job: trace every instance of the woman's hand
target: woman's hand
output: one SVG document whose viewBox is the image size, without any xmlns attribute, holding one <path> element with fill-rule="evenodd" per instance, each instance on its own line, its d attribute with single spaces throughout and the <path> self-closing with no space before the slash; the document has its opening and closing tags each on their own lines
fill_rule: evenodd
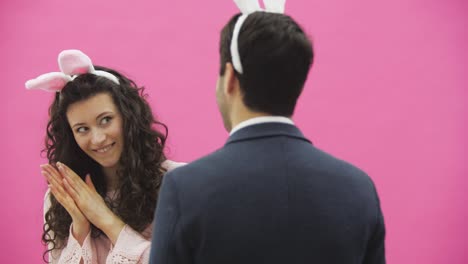
<svg viewBox="0 0 468 264">
<path fill-rule="evenodd" d="M 113 213 L 106 204 L 103 199 L 96 190 L 89 175 L 86 175 L 85 182 L 72 170 L 63 163 L 57 163 L 57 166 L 63 178 L 63 185 L 68 194 L 72 197 L 77 206 L 87 219 L 106 234 L 114 245 L 119 235 L 125 224 L 122 220 Z"/>
<path fill-rule="evenodd" d="M 41 165 L 42 171 L 42 175 L 46 178 L 49 183 L 49 187 L 51 192 L 59 203 L 65 208 L 70 215 L 72 219 L 72 233 L 75 239 L 82 245 L 86 237 L 90 231 L 90 223 L 84 215 L 79 209 L 73 199 L 64 188 L 62 181 L 62 177 L 58 171 L 52 166 L 48 164 L 44 164 L 46 165 Z"/>
</svg>

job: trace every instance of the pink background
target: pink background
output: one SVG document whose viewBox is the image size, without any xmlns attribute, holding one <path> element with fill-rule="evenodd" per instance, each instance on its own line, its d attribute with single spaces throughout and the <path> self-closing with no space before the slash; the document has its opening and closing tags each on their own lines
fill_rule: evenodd
<svg viewBox="0 0 468 264">
<path fill-rule="evenodd" d="M 387 263 L 448 263 L 455 264 L 468 263 L 466 218 L 468 214 L 467 205 L 467 116 L 468 6 L 465 0 L 401 0 L 385 1 L 363 0 L 332 0 L 322 1 L 290 0 L 287 9 L 305 28 L 315 40 L 316 61 L 294 118 L 297 124 L 317 146 L 366 170 L 378 185 L 387 227 Z M 42 202 L 46 184 L 40 174 L 39 164 L 46 162 L 39 154 L 43 146 L 48 107 L 53 95 L 44 92 L 24 90 L 24 81 L 45 72 L 59 70 L 55 59 L 62 49 L 78 48 L 89 54 L 95 63 L 112 67 L 122 71 L 147 88 L 154 111 L 169 127 L 169 157 L 179 161 L 191 161 L 220 147 L 227 138 L 215 102 L 215 84 L 218 72 L 218 47 L 219 31 L 236 9 L 231 0 L 183 1 L 125 1 L 1 0 L 0 5 L 0 72 L 3 82 L 1 89 L 0 143 L 1 147 L 1 232 L 0 259 L 2 263 L 40 263 L 43 250 L 40 240 L 42 225 Z"/>
</svg>

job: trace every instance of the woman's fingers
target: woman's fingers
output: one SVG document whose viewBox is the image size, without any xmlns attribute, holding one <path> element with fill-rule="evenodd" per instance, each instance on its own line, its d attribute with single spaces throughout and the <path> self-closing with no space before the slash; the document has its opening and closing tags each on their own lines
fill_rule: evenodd
<svg viewBox="0 0 468 264">
<path fill-rule="evenodd" d="M 45 164 L 40 166 L 42 170 L 46 172 L 52 177 L 58 181 L 62 178 L 60 174 L 57 170 L 57 169 L 53 167 L 53 166 L 49 164 Z"/>
<path fill-rule="evenodd" d="M 49 183 L 53 184 L 59 191 L 63 192 L 65 191 L 63 187 L 63 179 L 64 179 L 61 175 L 57 170 L 56 168 L 49 164 L 45 164 L 47 165 L 41 165 L 42 170 L 43 168 L 42 174 L 48 179 Z"/>
<path fill-rule="evenodd" d="M 49 165 L 44 165 L 40 167 L 44 170 L 40 171 L 49 182 L 49 188 L 51 193 L 55 198 L 65 209 L 69 213 L 73 220 L 73 222 L 80 223 L 86 222 L 89 226 L 89 222 L 80 210 L 72 195 L 77 195 L 77 192 L 72 187 L 66 179 L 62 177 L 58 171 L 53 166 Z"/>
<path fill-rule="evenodd" d="M 49 188 L 52 194 L 56 199 L 66 210 L 74 220 L 72 221 L 80 220 L 78 221 L 83 221 L 86 219 L 85 217 L 79 209 L 72 197 L 70 195 L 63 187 L 54 185 L 49 185 Z"/>
<path fill-rule="evenodd" d="M 63 184 L 61 179 L 57 179 L 57 175 L 53 176 L 49 173 L 50 169 L 51 168 L 47 168 L 47 172 L 46 170 L 41 171 L 41 172 L 46 179 L 47 179 L 49 183 L 49 187 L 51 191 L 56 198 L 64 207 L 68 207 L 68 209 L 66 208 L 68 210 L 70 206 L 73 201 L 64 188 Z"/>
<path fill-rule="evenodd" d="M 51 192 L 59 203 L 67 210 L 69 214 L 73 216 L 75 213 L 77 209 L 76 206 L 73 201 L 67 194 L 65 191 L 61 191 L 60 189 L 53 185 L 50 185 L 49 187 L 51 191 Z"/>
<path fill-rule="evenodd" d="M 51 192 L 56 199 L 62 206 L 66 207 L 67 203 L 66 199 L 63 194 L 63 193 L 58 190 L 54 185 L 49 185 L 49 188 Z M 67 210 L 69 209 L 67 208 L 66 208 Z"/>
<path fill-rule="evenodd" d="M 68 179 L 70 184 L 78 190 L 79 190 L 85 187 L 86 185 L 84 182 L 76 173 L 63 163 L 57 162 L 57 166 L 61 174 Z"/>
<path fill-rule="evenodd" d="M 59 197 L 63 197 L 62 200 L 63 202 L 67 201 L 64 199 L 69 198 L 71 198 L 74 200 L 73 196 L 77 195 L 76 191 L 70 186 L 68 184 L 68 186 L 64 184 L 64 178 L 57 178 L 57 176 L 53 177 L 55 176 L 50 175 L 50 173 L 46 171 L 42 171 L 42 173 L 46 178 L 49 182 L 49 186 L 54 187 L 55 191 L 55 194 L 61 196 Z M 71 194 L 73 194 L 72 197 L 70 197 Z"/>
<path fill-rule="evenodd" d="M 85 210 L 91 206 L 92 201 L 90 197 L 92 189 L 72 170 L 63 163 L 58 162 L 57 165 L 58 168 L 63 177 L 62 180 L 63 185 L 68 193 L 74 201 L 80 210 Z"/>
<path fill-rule="evenodd" d="M 80 197 L 79 198 L 79 193 L 77 191 L 67 178 L 63 178 L 63 180 L 62 181 L 65 188 L 70 195 L 73 200 L 77 202 L 79 201 Z"/>
<path fill-rule="evenodd" d="M 44 171 L 41 171 L 42 175 L 48 180 L 50 186 L 54 187 L 56 190 L 63 194 L 65 191 L 63 188 L 61 181 L 51 176 L 48 172 Z"/>
<path fill-rule="evenodd" d="M 88 187 L 92 188 L 90 189 L 93 190 L 95 192 L 97 192 L 95 187 L 92 181 L 90 174 L 87 174 L 85 178 L 85 181 Z"/>
<path fill-rule="evenodd" d="M 104 218 L 103 214 L 107 216 L 107 219 L 113 215 L 112 211 L 108 207 L 102 198 L 97 192 L 90 176 L 86 175 L 85 180 L 81 179 L 77 174 L 63 163 L 57 162 L 58 173 L 61 175 L 57 177 L 57 171 L 54 167 L 45 166 L 43 172 L 49 180 L 53 189 L 54 189 L 53 194 L 57 195 L 56 199 L 61 201 L 62 204 L 70 214 L 72 214 L 71 210 L 75 210 L 79 213 L 75 215 L 82 215 L 90 222 L 99 227 L 103 225 Z M 55 176 L 51 176 L 52 172 Z M 70 204 L 69 200 L 73 201 Z M 67 204 L 68 210 L 65 204 Z"/>
</svg>

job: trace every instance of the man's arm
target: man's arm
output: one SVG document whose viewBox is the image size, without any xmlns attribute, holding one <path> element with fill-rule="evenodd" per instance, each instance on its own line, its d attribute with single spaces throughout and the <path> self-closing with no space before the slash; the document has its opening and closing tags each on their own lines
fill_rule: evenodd
<svg viewBox="0 0 468 264">
<path fill-rule="evenodd" d="M 165 174 L 159 195 L 154 221 L 150 259 L 150 263 L 161 264 L 183 264 L 187 263 L 188 256 L 183 255 L 180 247 L 184 242 L 180 236 L 179 224 L 181 216 L 180 209 L 179 198 L 176 185 L 173 178 L 173 173 L 172 171 Z"/>
<path fill-rule="evenodd" d="M 385 251 L 385 240 L 386 232 L 385 228 L 384 219 L 381 208 L 379 199 L 376 190 L 375 192 L 377 203 L 377 210 L 376 223 L 374 227 L 373 232 L 367 246 L 367 250 L 364 261 L 364 264 L 386 264 Z"/>
</svg>

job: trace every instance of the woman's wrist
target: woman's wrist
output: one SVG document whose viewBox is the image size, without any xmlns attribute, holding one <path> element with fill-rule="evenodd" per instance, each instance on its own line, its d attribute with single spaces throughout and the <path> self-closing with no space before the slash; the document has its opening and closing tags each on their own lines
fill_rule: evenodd
<svg viewBox="0 0 468 264">
<path fill-rule="evenodd" d="M 103 222 L 101 223 L 99 228 L 104 232 L 111 241 L 114 246 L 120 234 L 125 225 L 125 223 L 118 217 L 114 214 L 111 215 L 111 216 L 103 218 Z"/>
<path fill-rule="evenodd" d="M 88 235 L 90 231 L 90 223 L 88 222 L 79 223 L 78 221 L 73 221 L 72 224 L 72 233 L 73 237 L 77 240 L 81 247 L 83 245 L 84 241 Z"/>
</svg>

